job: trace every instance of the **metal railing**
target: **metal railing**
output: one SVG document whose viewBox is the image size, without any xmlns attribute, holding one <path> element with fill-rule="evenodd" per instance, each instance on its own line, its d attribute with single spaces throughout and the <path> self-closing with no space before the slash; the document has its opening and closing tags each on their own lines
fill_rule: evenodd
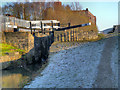
<svg viewBox="0 0 120 90">
<path fill-rule="evenodd" d="M 36 29 L 37 28 L 41 29 L 41 24 L 43 29 L 46 28 L 52 28 L 52 26 L 53 25 L 48 25 L 46 24 L 51 24 L 58 23 L 56 24 L 60 23 L 60 21 L 54 20 L 44 20 L 34 21 L 29 21 L 16 18 L 17 17 L 4 16 L 0 15 L 1 23 L 2 31 L 9 31 L 14 28 L 19 28 L 17 27 L 22 28 L 30 28 L 30 22 L 31 22 L 32 26 L 32 28 Z M 59 28 L 59 26 L 58 25 L 54 25 L 53 27 L 55 28 Z"/>
<path fill-rule="evenodd" d="M 30 26 L 29 21 L 16 18 L 17 17 L 12 17 L 4 16 L 0 15 L 1 23 L 2 31 L 8 31 L 12 29 L 12 28 L 23 27 L 29 28 Z"/>
</svg>

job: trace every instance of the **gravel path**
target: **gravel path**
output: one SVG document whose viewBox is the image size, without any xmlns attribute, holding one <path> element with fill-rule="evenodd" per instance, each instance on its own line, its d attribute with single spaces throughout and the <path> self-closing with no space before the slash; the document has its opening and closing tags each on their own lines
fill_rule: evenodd
<svg viewBox="0 0 120 90">
<path fill-rule="evenodd" d="M 118 87 L 117 82 L 118 73 L 116 73 L 118 69 L 117 68 L 117 60 L 118 60 L 117 56 L 118 48 L 115 47 L 118 46 L 117 39 L 118 38 L 113 38 L 115 39 L 108 39 L 95 42 L 88 43 L 84 44 L 81 44 L 76 47 L 71 48 L 67 50 L 61 50 L 60 52 L 53 54 L 49 56 L 49 65 L 43 70 L 41 74 L 43 76 L 37 76 L 34 80 L 29 83 L 29 85 L 26 85 L 25 88 L 88 88 L 99 87 L 103 88 L 110 87 Z M 114 40 L 112 43 L 111 40 Z M 106 84 L 107 83 L 109 84 Z"/>
<path fill-rule="evenodd" d="M 116 82 L 118 82 L 118 81 L 115 75 L 117 75 L 114 73 L 118 73 L 118 68 L 116 67 L 118 67 L 117 65 L 114 69 L 114 64 L 117 64 L 118 57 L 118 53 L 116 52 L 113 53 L 114 50 L 116 50 L 116 46 L 114 45 L 117 45 L 117 39 L 115 36 L 114 38 L 110 38 L 106 40 L 103 50 L 101 54 L 100 64 L 99 64 L 98 68 L 98 72 L 95 83 L 94 82 L 94 87 L 97 88 L 109 88 L 113 87 L 114 88 L 118 86 Z M 114 71 L 115 68 L 117 72 L 112 72 Z M 113 71 L 112 70 L 113 67 Z M 116 56 L 113 56 L 114 55 Z M 112 58 L 113 57 L 115 58 Z"/>
</svg>

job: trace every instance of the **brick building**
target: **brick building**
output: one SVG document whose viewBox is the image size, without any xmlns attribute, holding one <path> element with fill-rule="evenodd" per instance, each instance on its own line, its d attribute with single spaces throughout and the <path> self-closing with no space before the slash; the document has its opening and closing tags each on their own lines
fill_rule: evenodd
<svg viewBox="0 0 120 90">
<path fill-rule="evenodd" d="M 62 2 L 60 2 L 59 0 L 56 2 L 53 3 L 58 6 L 62 6 Z"/>
<path fill-rule="evenodd" d="M 89 18 L 89 22 L 90 21 L 96 25 L 96 16 L 93 15 L 88 9 L 87 7 L 86 10 L 82 10 L 82 12 L 85 12 L 86 16 L 90 17 Z"/>
<path fill-rule="evenodd" d="M 88 9 L 87 7 L 86 10 L 72 11 L 74 12 L 86 15 L 88 18 L 89 16 L 89 21 L 96 25 L 96 16 L 93 15 Z"/>
</svg>

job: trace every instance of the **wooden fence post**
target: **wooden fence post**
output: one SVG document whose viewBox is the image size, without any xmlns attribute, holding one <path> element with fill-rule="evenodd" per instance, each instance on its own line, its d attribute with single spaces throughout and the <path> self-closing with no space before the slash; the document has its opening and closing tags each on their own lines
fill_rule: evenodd
<svg viewBox="0 0 120 90">
<path fill-rule="evenodd" d="M 76 42 L 77 40 L 77 35 L 78 37 L 77 28 L 76 31 L 76 36 L 75 34 L 76 38 Z"/>
<path fill-rule="evenodd" d="M 69 41 L 69 32 L 67 32 L 67 41 Z"/>
<path fill-rule="evenodd" d="M 74 40 L 74 28 L 73 30 L 73 42 Z"/>
<path fill-rule="evenodd" d="M 72 31 L 69 31 L 69 41 L 71 41 L 71 35 L 70 37 L 71 33 L 70 32 Z"/>
<path fill-rule="evenodd" d="M 71 30 L 71 41 L 73 41 L 73 30 Z"/>
<path fill-rule="evenodd" d="M 78 36 L 79 34 L 79 29 L 77 29 L 77 42 L 79 38 Z"/>
<path fill-rule="evenodd" d="M 62 42 L 64 42 L 64 36 L 62 32 Z"/>
<path fill-rule="evenodd" d="M 64 32 L 64 42 L 66 42 L 66 34 Z"/>
<path fill-rule="evenodd" d="M 59 41 L 59 34 L 57 37 L 57 41 Z"/>
<path fill-rule="evenodd" d="M 61 40 L 62 43 L 62 34 L 60 34 Z"/>
<path fill-rule="evenodd" d="M 72 40 L 72 29 L 71 31 L 71 42 Z"/>
<path fill-rule="evenodd" d="M 74 37 L 75 35 L 75 41 L 77 41 L 77 37 L 76 30 L 73 32 L 75 32 Z"/>
</svg>

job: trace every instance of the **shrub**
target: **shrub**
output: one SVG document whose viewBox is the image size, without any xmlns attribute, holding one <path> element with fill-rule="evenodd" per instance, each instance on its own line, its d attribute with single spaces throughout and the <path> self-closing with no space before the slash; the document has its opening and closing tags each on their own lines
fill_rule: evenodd
<svg viewBox="0 0 120 90">
<path fill-rule="evenodd" d="M 98 36 L 99 39 L 104 39 L 105 37 L 106 36 L 102 33 L 99 33 Z"/>
</svg>

